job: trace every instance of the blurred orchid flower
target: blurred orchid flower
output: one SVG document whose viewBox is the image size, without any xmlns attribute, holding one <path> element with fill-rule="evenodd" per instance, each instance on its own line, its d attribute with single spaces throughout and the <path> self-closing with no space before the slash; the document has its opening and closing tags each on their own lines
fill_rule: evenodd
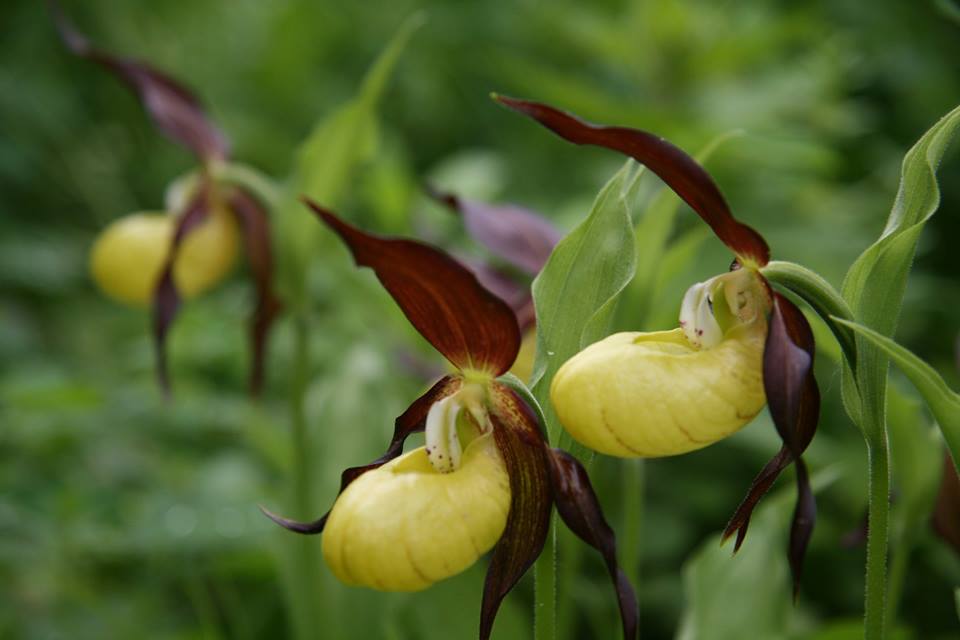
<svg viewBox="0 0 960 640">
<path fill-rule="evenodd" d="M 554 504 L 572 531 L 601 552 L 616 588 L 625 638 L 636 638 L 638 614 L 634 591 L 617 564 L 614 534 L 605 520 L 584 467 L 568 453 L 548 446 L 536 408 L 521 398 L 522 388 L 501 377 L 513 364 L 521 341 L 515 314 L 506 303 L 482 286 L 468 269 L 442 251 L 414 240 L 377 237 L 354 227 L 313 202 L 305 200 L 323 222 L 341 237 L 359 266 L 370 267 L 416 329 L 457 369 L 439 380 L 396 420 L 394 435 L 385 454 L 371 463 L 343 471 L 339 495 L 330 511 L 314 522 L 300 523 L 266 513 L 284 528 L 303 534 L 323 534 L 323 555 L 330 569 L 342 582 L 388 591 L 418 591 L 464 570 L 493 547 L 481 605 L 480 639 L 489 638 L 500 603 L 542 552 Z M 426 445 L 402 454 L 407 436 L 425 430 Z"/>
<path fill-rule="evenodd" d="M 683 298 L 678 328 L 669 331 L 618 333 L 587 347 L 563 365 L 551 383 L 551 399 L 563 426 L 577 441 L 600 452 L 621 457 L 654 457 L 680 454 L 707 446 L 744 427 L 767 405 L 784 445 L 754 480 L 750 490 L 724 531 L 724 539 L 736 533 L 736 550 L 742 545 L 754 507 L 789 463 L 795 463 L 798 499 L 792 522 L 789 553 L 796 595 L 804 556 L 814 525 L 816 507 L 805 464 L 801 457 L 816 431 L 821 397 L 813 374 L 814 342 L 810 326 L 800 310 L 789 300 L 773 290 L 761 272 L 771 256 L 766 241 L 753 229 L 735 219 L 713 179 L 692 157 L 662 138 L 640 130 L 593 125 L 544 104 L 495 95 L 500 103 L 532 118 L 561 137 L 576 144 L 605 147 L 634 158 L 655 173 L 695 211 L 736 255 L 731 270 L 691 287 Z"/>
<path fill-rule="evenodd" d="M 181 297 L 189 298 L 205 292 L 223 280 L 233 268 L 238 250 L 238 236 L 242 234 L 258 299 L 250 321 L 250 336 L 253 359 L 250 378 L 251 393 L 258 393 L 263 383 L 266 342 L 269 329 L 281 306 L 272 289 L 273 265 L 270 228 L 264 203 L 245 188 L 218 180 L 218 174 L 229 158 L 229 144 L 192 92 L 174 79 L 146 64 L 99 50 L 67 20 L 57 2 L 47 0 L 61 38 L 69 52 L 103 66 L 133 90 L 156 127 L 168 137 L 194 154 L 200 164 L 198 172 L 173 183 L 168 191 L 166 211 L 134 213 L 116 220 L 100 233 L 91 250 L 90 267 L 94 281 L 110 298 L 134 306 L 152 305 L 158 381 L 167 393 L 170 385 L 166 359 L 166 339 L 180 306 Z"/>
</svg>

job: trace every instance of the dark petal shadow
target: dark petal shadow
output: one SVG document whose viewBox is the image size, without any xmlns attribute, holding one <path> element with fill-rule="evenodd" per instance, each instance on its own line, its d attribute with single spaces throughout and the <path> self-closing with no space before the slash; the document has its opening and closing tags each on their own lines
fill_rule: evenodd
<svg viewBox="0 0 960 640">
<path fill-rule="evenodd" d="M 427 414 L 433 404 L 457 391 L 461 384 L 461 379 L 449 376 L 445 376 L 438 381 L 425 393 L 412 403 L 404 413 L 396 419 L 394 433 L 387 451 L 381 456 L 370 463 L 360 466 L 345 469 L 342 473 L 338 496 L 357 478 L 368 471 L 375 469 L 400 456 L 406 439 L 412 434 L 423 430 Z M 314 522 L 300 522 L 277 515 L 261 506 L 263 513 L 282 527 L 297 533 L 312 535 L 321 533 L 333 507 Z"/>
<path fill-rule="evenodd" d="M 713 230 L 717 237 L 740 257 L 749 259 L 761 266 L 769 261 L 769 248 L 760 233 L 735 219 L 719 189 L 710 176 L 691 156 L 659 136 L 637 129 L 594 125 L 548 105 L 498 95 L 494 98 L 505 106 L 531 117 L 561 137 L 575 144 L 597 146 L 614 150 L 633 158 L 646 166 L 657 175 L 687 203 Z"/>
<path fill-rule="evenodd" d="M 608 569 L 617 596 L 625 640 L 632 640 L 637 637 L 639 628 L 639 609 L 635 592 L 626 575 L 618 564 L 616 556 L 616 542 L 614 533 L 605 519 L 598 499 L 593 489 L 587 472 L 575 457 L 555 447 L 550 453 L 551 471 L 554 500 L 561 518 L 573 532 L 585 542 L 600 552 Z"/>
<path fill-rule="evenodd" d="M 372 268 L 380 281 L 423 337 L 458 368 L 485 371 L 495 376 L 502 374 L 511 367 L 519 351 L 520 333 L 515 315 L 506 303 L 482 286 L 473 273 L 450 256 L 436 248 L 413 240 L 386 238 L 367 233 L 345 222 L 334 214 L 308 199 L 303 201 L 346 243 L 358 265 Z"/>
<path fill-rule="evenodd" d="M 48 5 L 61 38 L 68 49 L 74 54 L 99 64 L 114 74 L 134 91 L 153 122 L 168 137 L 189 149 L 202 160 L 225 159 L 229 154 L 229 146 L 225 137 L 209 118 L 199 101 L 192 92 L 169 76 L 147 64 L 108 53 L 97 48 L 67 20 L 58 2 L 48 0 Z"/>
</svg>

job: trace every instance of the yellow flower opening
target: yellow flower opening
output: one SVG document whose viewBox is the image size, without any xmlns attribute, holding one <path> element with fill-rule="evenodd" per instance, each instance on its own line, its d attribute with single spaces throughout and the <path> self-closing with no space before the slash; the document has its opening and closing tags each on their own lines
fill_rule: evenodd
<svg viewBox="0 0 960 640">
<path fill-rule="evenodd" d="M 617 333 L 588 347 L 562 365 L 551 384 L 551 399 L 563 426 L 578 442 L 597 451 L 619 457 L 655 457 L 679 454 L 702 448 L 739 430 L 753 419 L 765 404 L 762 368 L 767 327 L 766 316 L 770 301 L 764 284 L 752 269 L 739 269 L 693 286 L 684 298 L 679 328 L 670 331 Z"/>
<path fill-rule="evenodd" d="M 118 219 L 104 229 L 95 241 L 90 254 L 90 268 L 93 279 L 104 293 L 117 301 L 136 306 L 144 306 L 149 304 L 170 248 L 176 224 L 176 218 L 166 213 L 140 212 Z M 238 250 L 238 229 L 232 213 L 224 209 L 217 209 L 185 238 L 179 250 L 174 269 L 175 282 L 181 295 L 188 298 L 198 295 L 221 281 L 230 271 L 235 261 Z"/>
<path fill-rule="evenodd" d="M 431 462 L 425 447 L 415 449 L 379 468 L 365 473 L 347 487 L 337 500 L 326 524 L 322 541 L 323 558 L 337 578 L 346 583 L 386 591 L 417 591 L 464 571 L 497 542 L 503 533 L 510 504 L 509 477 L 490 433 L 475 438 L 465 447 L 458 469 L 445 473 L 438 471 Z"/>
</svg>

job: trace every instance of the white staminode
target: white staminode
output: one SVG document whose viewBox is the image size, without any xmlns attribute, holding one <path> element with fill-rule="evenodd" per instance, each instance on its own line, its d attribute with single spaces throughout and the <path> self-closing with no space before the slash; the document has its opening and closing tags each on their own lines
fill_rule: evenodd
<svg viewBox="0 0 960 640">
<path fill-rule="evenodd" d="M 425 426 L 426 446 L 429 461 L 436 471 L 443 473 L 449 473 L 459 468 L 462 454 L 462 449 L 457 428 L 457 419 L 462 408 L 457 398 L 457 393 L 443 399 L 432 405 L 428 413 Z"/>
<path fill-rule="evenodd" d="M 710 348 L 720 343 L 723 337 L 723 332 L 714 315 L 712 293 L 715 283 L 715 279 L 711 279 L 705 282 L 698 283 L 689 288 L 684 297 L 682 302 L 679 320 L 681 329 L 690 344 L 697 348 Z"/>
</svg>

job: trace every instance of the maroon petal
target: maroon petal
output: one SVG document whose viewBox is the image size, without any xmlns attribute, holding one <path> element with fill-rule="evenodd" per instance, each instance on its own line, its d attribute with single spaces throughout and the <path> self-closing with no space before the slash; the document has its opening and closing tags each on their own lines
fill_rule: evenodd
<svg viewBox="0 0 960 640">
<path fill-rule="evenodd" d="M 188 148 L 202 160 L 222 159 L 227 157 L 229 151 L 228 144 L 224 136 L 208 117 L 198 99 L 186 88 L 165 74 L 144 63 L 112 55 L 98 49 L 66 19 L 58 3 L 53 0 L 47 0 L 61 38 L 72 53 L 95 62 L 114 73 L 135 92 L 156 126 L 170 138 Z"/>
<path fill-rule="evenodd" d="M 494 549 L 486 577 L 481 608 L 480 640 L 486 640 L 490 637 L 497 612 L 502 601 L 527 571 L 542 551 L 549 527 L 552 505 L 547 448 L 532 411 L 524 407 L 516 414 L 510 409 L 505 413 L 495 410 L 491 417 L 494 424 L 494 437 L 510 478 L 511 503 L 504 533 Z M 525 419 L 504 421 L 502 415 L 524 415 Z M 524 404 L 514 395 L 512 399 L 506 399 L 505 404 L 518 408 L 515 403 Z"/>
<path fill-rule="evenodd" d="M 458 197 L 450 193 L 440 192 L 428 186 L 427 191 L 432 197 L 462 215 L 467 230 L 472 237 L 508 263 L 535 277 L 546 262 L 562 235 L 543 215 L 512 204 L 493 205 Z"/>
<path fill-rule="evenodd" d="M 442 354 L 458 368 L 485 371 L 495 376 L 503 373 L 512 365 L 519 350 L 520 334 L 515 316 L 509 306 L 482 286 L 471 272 L 444 252 L 423 243 L 405 239 L 382 238 L 365 232 L 343 221 L 334 214 L 306 198 L 304 202 L 316 212 L 323 222 L 336 232 L 349 247 L 358 265 L 370 267 L 416 329 Z"/>
<path fill-rule="evenodd" d="M 796 462 L 798 498 L 791 527 L 789 556 L 794 582 L 794 594 L 798 590 L 802 564 L 816 517 L 816 507 L 806 468 L 800 457 L 814 436 L 819 418 L 820 394 L 813 372 L 814 342 L 812 331 L 801 311 L 791 302 L 779 293 L 774 293 L 770 324 L 764 352 L 764 386 L 772 419 L 784 443 L 782 448 L 754 480 L 746 497 L 724 531 L 724 539 L 737 532 L 736 549 L 742 544 L 752 511 L 783 469 L 792 462 Z"/>
<path fill-rule="evenodd" d="M 949 455 L 946 453 L 943 468 L 943 475 L 931 520 L 931 524 L 934 530 L 943 541 L 952 546 L 955 551 L 960 555 L 960 479 Z"/>
<path fill-rule="evenodd" d="M 624 638 L 631 640 L 637 637 L 639 622 L 639 608 L 634 590 L 626 575 L 617 563 L 615 535 L 605 519 L 598 499 L 593 489 L 587 472 L 575 457 L 555 447 L 550 453 L 552 486 L 557 509 L 567 526 L 579 537 L 601 553 L 611 576 L 617 596 L 622 621 Z"/>
<path fill-rule="evenodd" d="M 281 309 L 281 305 L 273 290 L 273 263 L 272 244 L 269 221 L 266 212 L 259 201 L 243 190 L 237 189 L 230 194 L 229 200 L 230 208 L 239 221 L 243 231 L 250 267 L 256 290 L 256 304 L 250 320 L 250 335 L 252 358 L 250 381 L 251 395 L 258 396 L 263 386 L 267 337 L 271 326 Z"/>
<path fill-rule="evenodd" d="M 158 381 L 165 394 L 169 395 L 171 387 L 169 377 L 166 353 L 166 342 L 169 331 L 178 312 L 181 299 L 177 289 L 174 275 L 176 259 L 181 245 L 190 232 L 203 222 L 208 217 L 210 210 L 210 187 L 205 178 L 183 213 L 179 215 L 170 247 L 153 295 L 153 328 L 156 356 L 156 366 Z"/>
<path fill-rule="evenodd" d="M 769 262 L 769 249 L 764 239 L 753 229 L 734 218 L 719 189 L 710 176 L 693 158 L 677 147 L 656 135 L 636 129 L 593 125 L 548 105 L 496 95 L 495 99 L 510 108 L 533 118 L 563 138 L 575 144 L 599 146 L 618 151 L 644 164 L 676 192 L 713 230 L 717 237 L 742 258 L 755 262 L 759 267 Z"/>
<path fill-rule="evenodd" d="M 434 403 L 456 392 L 461 384 L 462 379 L 446 376 L 436 383 L 413 403 L 403 414 L 396 419 L 394 433 L 387 451 L 380 457 L 368 464 L 356 467 L 347 468 L 341 475 L 341 482 L 338 496 L 357 478 L 366 472 L 377 468 L 396 458 L 402 453 L 405 440 L 409 435 L 423 430 L 428 411 Z M 330 510 L 313 522 L 300 522 L 288 519 L 273 513 L 261 506 L 263 513 L 279 525 L 294 532 L 309 535 L 321 533 L 330 514 Z"/>
</svg>

